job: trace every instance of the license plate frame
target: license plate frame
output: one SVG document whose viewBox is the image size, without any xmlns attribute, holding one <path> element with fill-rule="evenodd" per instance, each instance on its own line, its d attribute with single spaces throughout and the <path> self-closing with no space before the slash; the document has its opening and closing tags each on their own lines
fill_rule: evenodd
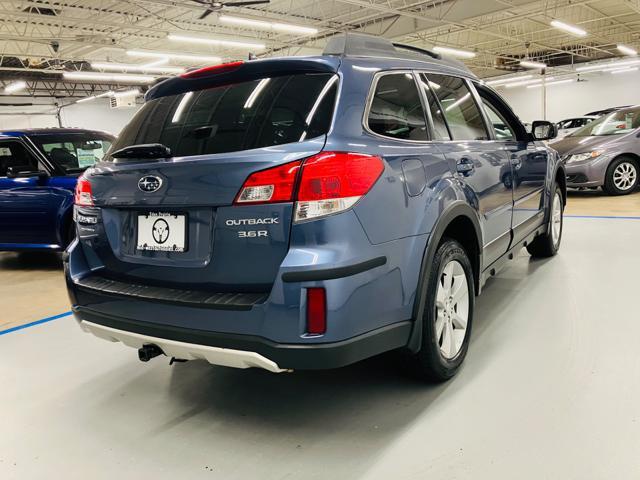
<svg viewBox="0 0 640 480">
<path fill-rule="evenodd" d="M 188 251 L 188 214 L 184 212 L 149 211 L 137 214 L 136 231 L 136 252 L 154 252 L 183 253 Z"/>
</svg>

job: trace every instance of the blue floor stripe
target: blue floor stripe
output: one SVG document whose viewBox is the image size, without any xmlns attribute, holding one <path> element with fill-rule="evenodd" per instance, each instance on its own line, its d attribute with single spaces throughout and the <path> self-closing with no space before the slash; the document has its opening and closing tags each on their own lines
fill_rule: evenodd
<svg viewBox="0 0 640 480">
<path fill-rule="evenodd" d="M 601 215 L 603 216 L 594 215 L 596 216 L 588 215 L 564 215 L 565 218 L 576 218 L 599 219 L 615 219 L 636 220 L 640 220 L 640 216 L 607 216 Z"/>
<path fill-rule="evenodd" d="M 45 323 L 71 315 L 73 312 L 69 311 L 60 314 L 48 317 L 32 322 L 22 325 L 10 328 L 6 330 L 0 331 L 0 336 L 16 331 L 24 329 Z"/>
</svg>

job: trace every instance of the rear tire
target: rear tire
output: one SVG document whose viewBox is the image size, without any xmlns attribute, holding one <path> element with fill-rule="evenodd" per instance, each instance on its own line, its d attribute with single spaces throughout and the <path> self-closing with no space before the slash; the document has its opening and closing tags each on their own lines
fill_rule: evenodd
<svg viewBox="0 0 640 480">
<path fill-rule="evenodd" d="M 633 192 L 639 184 L 640 178 L 640 168 L 637 161 L 634 158 L 626 156 L 620 156 L 613 160 L 607 169 L 603 189 L 607 194 L 615 196 L 629 194 Z"/>
<path fill-rule="evenodd" d="M 430 276 L 427 280 L 427 286 L 424 312 L 422 316 L 422 342 L 420 351 L 413 356 L 413 362 L 420 377 L 427 380 L 441 382 L 449 379 L 455 375 L 466 357 L 471 331 L 473 317 L 475 294 L 473 270 L 469 259 L 463 247 L 457 241 L 444 238 L 438 248 L 434 257 Z"/>
<path fill-rule="evenodd" d="M 563 224 L 563 213 L 564 207 L 562 191 L 559 186 L 555 184 L 554 193 L 551 201 L 551 205 L 549 215 L 549 220 L 546 233 L 538 236 L 526 247 L 532 257 L 541 258 L 547 258 L 556 255 L 560 247 L 562 238 Z"/>
</svg>

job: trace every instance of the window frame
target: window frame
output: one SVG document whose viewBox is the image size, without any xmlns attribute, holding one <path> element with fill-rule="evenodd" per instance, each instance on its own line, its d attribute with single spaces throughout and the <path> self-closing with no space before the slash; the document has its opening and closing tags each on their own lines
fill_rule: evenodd
<svg viewBox="0 0 640 480">
<path fill-rule="evenodd" d="M 399 69 L 395 70 L 390 70 L 380 71 L 375 73 L 367 96 L 362 122 L 362 126 L 365 132 L 369 134 L 382 139 L 415 144 L 426 144 L 433 141 L 432 128 L 430 117 L 429 118 L 428 108 L 425 104 L 425 98 L 419 86 L 416 71 L 409 69 Z M 374 99 L 377 86 L 381 78 L 388 75 L 405 75 L 407 74 L 411 75 L 422 107 L 425 126 L 425 130 L 427 138 L 423 140 L 404 139 L 386 136 L 373 131 L 369 126 L 369 116 L 372 105 Z"/>
<path fill-rule="evenodd" d="M 530 136 L 527 132 L 523 124 L 510 107 L 495 90 L 486 85 L 474 81 L 472 82 L 477 99 L 480 103 L 483 114 L 488 125 L 491 126 L 490 131 L 494 141 L 503 142 L 527 142 L 531 141 Z M 495 138 L 495 133 L 487 115 L 484 109 L 482 92 L 486 92 L 487 96 L 486 101 L 491 104 L 504 118 L 515 135 L 515 138 L 511 140 L 499 139 Z M 510 124 L 515 122 L 515 126 Z"/>
<path fill-rule="evenodd" d="M 28 137 L 8 137 L 0 138 L 0 147 L 8 143 L 18 143 L 22 145 L 30 156 L 37 162 L 37 168 L 42 169 L 51 175 L 53 171 L 51 165 L 44 161 L 38 151 L 34 149 Z M 0 175 L 0 178 L 5 179 L 10 178 L 5 175 L 4 176 Z"/>
</svg>

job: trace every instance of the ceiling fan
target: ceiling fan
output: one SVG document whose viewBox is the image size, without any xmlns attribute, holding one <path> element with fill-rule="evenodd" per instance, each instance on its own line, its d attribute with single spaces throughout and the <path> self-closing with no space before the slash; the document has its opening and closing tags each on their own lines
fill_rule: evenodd
<svg viewBox="0 0 640 480">
<path fill-rule="evenodd" d="M 204 19 L 212 13 L 220 10 L 225 7 L 240 7 L 245 6 L 262 4 L 266 4 L 270 3 L 270 0 L 258 0 L 236 1 L 226 1 L 204 0 L 191 0 L 206 7 L 206 10 L 197 18 Z"/>
</svg>

